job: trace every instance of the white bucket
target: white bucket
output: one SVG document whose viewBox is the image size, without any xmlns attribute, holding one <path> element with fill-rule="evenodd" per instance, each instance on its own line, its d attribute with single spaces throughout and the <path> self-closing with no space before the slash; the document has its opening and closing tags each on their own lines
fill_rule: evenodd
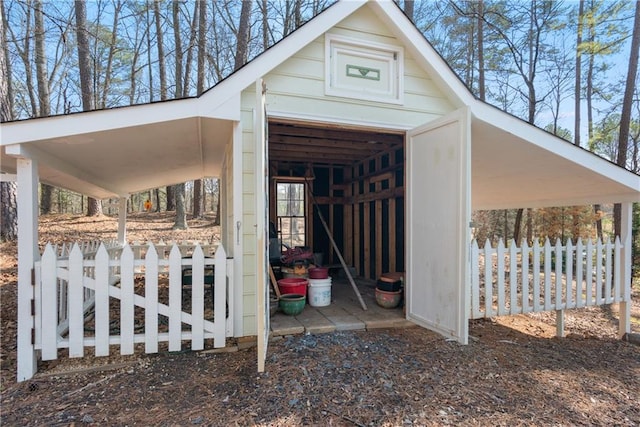
<svg viewBox="0 0 640 427">
<path fill-rule="evenodd" d="M 311 307 L 321 307 L 330 305 L 331 299 L 331 276 L 326 279 L 308 279 L 308 301 Z"/>
</svg>

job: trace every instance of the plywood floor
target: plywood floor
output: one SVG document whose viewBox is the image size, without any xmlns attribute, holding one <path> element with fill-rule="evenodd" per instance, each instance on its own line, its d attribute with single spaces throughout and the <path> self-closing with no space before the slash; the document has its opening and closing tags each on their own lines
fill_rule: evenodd
<svg viewBox="0 0 640 427">
<path fill-rule="evenodd" d="M 405 319 L 403 308 L 387 309 L 378 306 L 375 300 L 375 281 L 355 278 L 355 281 L 368 310 L 363 310 L 355 293 L 348 279 L 333 278 L 331 289 L 331 304 L 324 307 L 312 307 L 307 303 L 302 313 L 296 316 L 286 315 L 279 311 L 271 317 L 270 325 L 272 337 L 278 336 L 308 333 L 322 333 L 347 330 L 362 330 L 378 328 L 405 327 L 414 325 L 413 323 Z"/>
</svg>

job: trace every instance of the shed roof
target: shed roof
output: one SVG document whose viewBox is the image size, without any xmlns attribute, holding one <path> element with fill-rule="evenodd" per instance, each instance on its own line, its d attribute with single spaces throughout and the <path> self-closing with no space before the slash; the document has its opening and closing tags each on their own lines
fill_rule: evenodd
<svg viewBox="0 0 640 427">
<path fill-rule="evenodd" d="M 224 148 L 233 136 L 234 123 L 240 120 L 240 92 L 361 7 L 370 7 L 403 44 L 425 71 L 457 107 L 469 106 L 472 113 L 472 203 L 475 209 L 549 206 L 631 201 L 640 201 L 640 177 L 608 161 L 476 99 L 418 30 L 392 1 L 339 1 L 199 97 L 0 124 L 2 153 L 1 162 L 2 172 L 15 171 L 15 157 L 24 156 L 38 160 L 41 181 L 98 198 L 122 196 L 138 191 L 219 174 L 222 166 Z"/>
</svg>

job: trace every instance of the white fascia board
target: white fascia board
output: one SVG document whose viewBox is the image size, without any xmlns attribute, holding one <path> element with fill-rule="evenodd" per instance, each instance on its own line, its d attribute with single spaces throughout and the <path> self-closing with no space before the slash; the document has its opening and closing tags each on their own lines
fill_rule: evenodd
<svg viewBox="0 0 640 427">
<path fill-rule="evenodd" d="M 581 166 L 627 187 L 640 196 L 640 176 L 633 173 L 587 150 L 576 146 L 535 126 L 525 122 L 507 113 L 480 101 L 475 101 L 472 110 L 473 115 L 478 119 L 490 124 L 516 136 L 534 145 Z"/>
<path fill-rule="evenodd" d="M 217 92 L 216 95 L 209 95 L 213 90 L 202 95 L 198 100 L 198 115 L 201 117 L 230 120 L 235 121 L 240 121 L 241 117 L 241 91 L 238 91 L 227 98 L 222 97 L 218 97 Z M 219 99 L 223 100 L 220 102 L 215 102 Z"/>
<path fill-rule="evenodd" d="M 383 22 L 391 23 L 390 28 L 402 42 L 407 50 L 411 52 L 416 62 L 422 66 L 432 79 L 443 91 L 457 108 L 470 105 L 476 99 L 473 95 L 444 60 L 416 27 L 402 12 L 394 2 L 381 0 L 382 1 L 370 1 L 369 6 Z"/>
<path fill-rule="evenodd" d="M 611 194 L 595 196 L 587 198 L 585 197 L 553 199 L 527 200 L 504 203 L 472 204 L 472 210 L 496 210 L 511 209 L 530 208 L 534 209 L 539 208 L 557 207 L 566 206 L 582 206 L 594 204 L 604 204 L 623 203 L 627 202 L 632 203 L 636 203 L 640 202 L 640 196 L 628 193 L 623 194 Z"/>
<path fill-rule="evenodd" d="M 320 36 L 368 2 L 365 0 L 342 0 L 327 9 L 296 30 L 290 35 L 284 38 L 264 52 L 202 95 L 200 99 L 205 100 L 214 99 L 224 102 L 254 84 L 256 80 L 264 76 Z"/>
<path fill-rule="evenodd" d="M 74 135 L 96 132 L 193 117 L 197 115 L 198 99 L 190 98 L 155 103 L 114 108 L 105 110 L 99 110 L 56 116 L 4 123 L 0 124 L 0 145 L 7 145 L 19 143 L 54 139 Z"/>
<path fill-rule="evenodd" d="M 86 182 L 105 191 L 105 192 L 120 196 L 127 196 L 129 192 L 113 187 L 110 183 L 104 182 L 92 174 L 73 165 L 57 157 L 47 153 L 35 147 L 24 144 L 17 144 L 6 147 L 6 154 L 21 158 L 26 158 L 36 160 L 40 165 L 44 165 Z"/>
</svg>

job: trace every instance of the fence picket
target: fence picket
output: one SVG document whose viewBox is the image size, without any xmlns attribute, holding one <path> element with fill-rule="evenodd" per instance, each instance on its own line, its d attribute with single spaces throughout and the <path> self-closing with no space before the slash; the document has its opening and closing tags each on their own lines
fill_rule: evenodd
<svg viewBox="0 0 640 427">
<path fill-rule="evenodd" d="M 82 249 L 77 243 L 72 248 L 69 254 L 69 264 L 68 299 L 72 302 L 68 304 L 68 321 L 69 357 L 84 357 L 84 299 L 85 291 L 83 282 L 84 270 L 84 263 Z"/>
<path fill-rule="evenodd" d="M 135 325 L 134 290 L 134 253 L 132 249 L 129 245 L 125 245 L 122 250 L 120 257 L 120 288 L 121 292 L 120 305 L 120 335 L 121 339 L 120 348 L 120 353 L 124 355 L 133 354 L 134 350 L 134 329 Z"/>
<path fill-rule="evenodd" d="M 493 253 L 490 241 L 487 239 L 485 243 L 484 251 L 485 265 L 485 277 L 484 275 L 485 283 L 485 317 L 492 317 L 494 313 L 493 308 L 493 267 L 492 253 Z"/>
<path fill-rule="evenodd" d="M 110 332 L 109 315 L 109 255 L 104 245 L 98 247 L 95 259 L 95 356 L 109 356 L 109 336 Z"/>
<path fill-rule="evenodd" d="M 214 255 L 215 265 L 214 288 L 214 348 L 220 348 L 225 346 L 226 330 L 226 302 L 228 290 L 227 289 L 227 267 L 226 252 L 221 245 Z"/>
<path fill-rule="evenodd" d="M 182 347 L 181 337 L 182 327 L 181 319 L 182 305 L 182 257 L 178 246 L 174 243 L 169 255 L 169 345 L 169 351 L 180 351 Z"/>
<path fill-rule="evenodd" d="M 574 266 L 573 245 L 571 239 L 568 239 L 566 246 L 566 254 L 565 258 L 566 262 L 565 275 L 565 299 L 566 301 L 565 306 L 567 309 L 575 307 L 573 296 L 573 274 Z"/>
<path fill-rule="evenodd" d="M 612 277 L 612 269 L 611 271 L 612 263 L 612 245 L 610 239 L 607 239 L 605 247 L 605 277 L 604 284 L 605 290 L 604 303 L 609 304 L 613 302 L 611 297 Z"/>
<path fill-rule="evenodd" d="M 621 245 L 619 237 L 616 237 L 614 245 L 614 269 L 615 273 L 613 274 L 614 286 L 614 302 L 621 302 L 621 278 L 619 273 L 621 270 L 620 266 L 621 260 Z"/>
<path fill-rule="evenodd" d="M 144 330 L 145 340 L 145 353 L 156 353 L 158 349 L 158 258 L 157 253 L 152 242 L 148 247 L 145 258 L 145 293 L 144 300 L 145 322 Z"/>
<path fill-rule="evenodd" d="M 58 316 L 57 309 L 57 291 L 56 287 L 57 281 L 57 276 L 56 272 L 57 266 L 57 254 L 51 245 L 47 245 L 41 260 L 42 276 L 42 285 L 41 289 L 43 301 L 48 303 L 42 305 L 42 360 L 53 360 L 57 359 L 57 340 L 58 336 L 57 329 L 57 320 Z"/>
<path fill-rule="evenodd" d="M 529 262 L 529 251 L 530 249 L 528 245 L 527 240 L 523 237 L 521 247 L 521 270 L 522 292 L 522 313 L 527 313 L 531 311 L 531 308 L 529 304 L 529 271 L 530 267 Z"/>
<path fill-rule="evenodd" d="M 505 284 L 504 278 L 505 266 L 504 259 L 505 247 L 501 238 L 498 243 L 497 252 L 497 274 L 498 296 L 498 315 L 506 315 L 505 298 Z"/>
<path fill-rule="evenodd" d="M 602 304 L 603 299 L 602 290 L 603 271 L 602 270 L 602 253 L 603 247 L 601 239 L 597 239 L 596 246 L 596 275 L 595 279 L 596 293 L 596 300 L 595 304 L 598 305 Z"/>
<path fill-rule="evenodd" d="M 575 279 L 576 283 L 576 307 L 580 308 L 585 306 L 585 302 L 583 282 L 583 266 L 584 248 L 583 243 L 581 238 L 578 238 L 576 246 L 576 275 Z"/>
<path fill-rule="evenodd" d="M 509 289 L 510 302 L 509 313 L 514 314 L 521 312 L 518 307 L 517 301 L 518 293 L 518 276 L 517 243 L 512 239 L 510 243 L 509 254 L 510 254 Z"/>
<path fill-rule="evenodd" d="M 200 350 L 204 348 L 204 260 L 204 252 L 198 243 L 192 255 L 192 316 L 193 318 L 191 327 L 192 333 L 192 341 L 191 346 L 192 350 Z"/>
<path fill-rule="evenodd" d="M 562 244 L 559 238 L 557 238 L 554 251 L 555 259 L 555 287 L 554 291 L 555 295 L 555 310 L 562 310 L 563 292 L 562 280 L 563 274 L 563 258 Z"/>
<path fill-rule="evenodd" d="M 585 276 L 586 296 L 586 300 L 585 305 L 588 306 L 594 305 L 593 296 L 593 243 L 591 239 L 588 239 L 586 247 L 586 253 L 585 255 L 586 259 Z"/>
<path fill-rule="evenodd" d="M 551 245 L 549 239 L 547 238 L 544 245 L 544 310 L 548 311 L 552 309 L 551 300 L 551 288 L 552 254 Z"/>
<path fill-rule="evenodd" d="M 470 260 L 472 268 L 471 269 L 471 306 L 471 318 L 474 319 L 481 317 L 479 306 L 480 302 L 479 294 L 480 284 L 480 270 L 481 269 L 477 268 L 479 261 L 479 250 L 478 245 L 476 240 L 474 239 L 471 243 Z"/>
</svg>

